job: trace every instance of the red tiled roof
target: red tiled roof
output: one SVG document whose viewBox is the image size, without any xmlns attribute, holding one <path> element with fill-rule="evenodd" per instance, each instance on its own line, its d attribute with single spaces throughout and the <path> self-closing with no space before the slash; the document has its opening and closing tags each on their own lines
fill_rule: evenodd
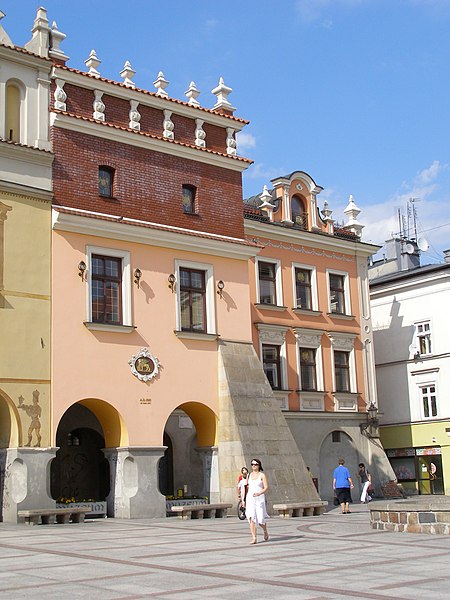
<svg viewBox="0 0 450 600">
<path fill-rule="evenodd" d="M 0 143 L 10 144 L 11 145 L 25 148 L 38 151 L 41 152 L 45 152 L 51 154 L 53 154 L 53 152 L 49 150 L 38 148 L 25 144 L 13 141 L 0 138 Z"/>
<path fill-rule="evenodd" d="M 141 227 L 149 229 L 165 231 L 175 233 L 230 243 L 251 247 L 262 248 L 261 245 L 243 238 L 233 238 L 205 232 L 190 230 L 173 226 L 162 225 L 154 223 L 135 220 L 125 217 L 122 218 L 83 210 L 84 211 L 53 205 L 53 209 L 59 212 L 89 218 Z"/>
<path fill-rule="evenodd" d="M 165 98 L 158 96 L 156 92 L 152 92 L 141 88 L 136 87 L 132 88 L 120 82 L 99 76 L 95 76 L 83 71 L 63 65 L 56 65 L 57 67 L 92 79 L 97 80 L 127 89 L 132 90 L 151 96 L 155 97 L 192 108 L 239 122 L 247 125 L 249 121 L 230 115 L 225 114 L 214 110 L 199 106 L 194 106 L 184 101 L 169 97 Z"/>
<path fill-rule="evenodd" d="M 50 58 L 44 57 L 37 54 L 29 51 L 22 47 L 16 46 L 10 46 L 6 44 L 0 43 L 0 46 L 14 50 L 19 52 L 25 54 L 42 59 L 51 63 L 53 62 Z"/>
<path fill-rule="evenodd" d="M 138 131 L 111 123 L 102 121 L 98 121 L 92 118 L 83 116 L 53 108 L 51 111 L 55 113 L 61 114 L 81 120 L 124 131 L 130 132 L 136 135 L 140 135 L 154 139 L 186 147 L 231 159 L 252 164 L 253 160 L 238 156 L 233 156 L 206 148 L 201 148 L 192 144 L 188 144 L 180 141 L 169 139 L 146 132 Z"/>
</svg>

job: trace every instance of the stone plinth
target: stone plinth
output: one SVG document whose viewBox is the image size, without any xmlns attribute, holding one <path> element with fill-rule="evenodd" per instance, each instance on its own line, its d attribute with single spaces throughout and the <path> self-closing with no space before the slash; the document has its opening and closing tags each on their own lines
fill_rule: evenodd
<svg viewBox="0 0 450 600">
<path fill-rule="evenodd" d="M 450 498 L 443 496 L 441 497 L 421 497 L 415 500 L 379 501 L 371 503 L 369 507 L 370 511 L 370 524 L 373 529 L 386 530 L 397 532 L 401 532 L 435 534 L 450 534 Z"/>
</svg>

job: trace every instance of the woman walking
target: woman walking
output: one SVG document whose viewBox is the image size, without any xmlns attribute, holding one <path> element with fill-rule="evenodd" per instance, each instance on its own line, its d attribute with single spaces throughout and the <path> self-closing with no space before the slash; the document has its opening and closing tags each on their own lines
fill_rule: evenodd
<svg viewBox="0 0 450 600">
<path fill-rule="evenodd" d="M 257 544 L 257 526 L 259 525 L 263 529 L 265 542 L 269 539 L 266 522 L 268 517 L 266 510 L 265 494 L 268 490 L 269 486 L 266 475 L 264 473 L 260 459 L 252 459 L 251 464 L 252 471 L 248 477 L 248 489 L 245 506 L 247 518 L 248 518 L 252 538 L 250 544 Z"/>
</svg>

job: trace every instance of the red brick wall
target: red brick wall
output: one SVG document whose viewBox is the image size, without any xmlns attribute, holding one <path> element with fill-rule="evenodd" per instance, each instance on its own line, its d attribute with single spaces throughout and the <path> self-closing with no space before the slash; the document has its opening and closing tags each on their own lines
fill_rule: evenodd
<svg viewBox="0 0 450 600">
<path fill-rule="evenodd" d="M 68 112 L 81 116 L 93 118 L 93 110 L 94 92 L 71 84 L 67 84 L 63 87 L 67 95 L 66 105 Z M 129 101 L 103 93 L 102 101 L 105 105 L 105 122 L 128 128 L 130 105 Z M 174 124 L 174 134 L 175 140 L 195 146 L 195 118 L 190 118 L 176 114 L 176 105 L 167 102 L 167 110 L 173 111 L 171 118 Z M 163 137 L 163 111 L 139 104 L 137 109 L 141 115 L 141 131 Z M 203 127 L 206 133 L 206 148 L 226 154 L 226 127 L 221 127 L 205 123 Z M 53 82 L 52 86 L 51 101 L 54 102 L 53 93 L 56 87 Z M 202 119 L 202 112 L 198 110 L 197 118 Z M 234 123 L 230 122 L 231 128 Z"/>
<path fill-rule="evenodd" d="M 241 173 L 234 171 L 119 143 L 54 127 L 51 132 L 55 157 L 53 165 L 53 177 L 55 204 L 187 228 L 195 230 L 244 238 L 242 202 L 242 186 Z M 109 165 L 115 169 L 114 190 L 114 200 L 98 196 L 98 165 Z M 198 215 L 185 215 L 181 206 L 181 186 L 187 183 L 197 187 L 197 197 Z"/>
</svg>

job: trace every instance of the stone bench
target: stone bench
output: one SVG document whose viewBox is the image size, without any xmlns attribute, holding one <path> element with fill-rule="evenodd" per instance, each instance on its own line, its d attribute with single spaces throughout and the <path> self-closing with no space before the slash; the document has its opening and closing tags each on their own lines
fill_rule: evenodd
<svg viewBox="0 0 450 600">
<path fill-rule="evenodd" d="M 214 518 L 221 518 L 227 516 L 227 510 L 233 506 L 232 504 L 221 504 L 205 504 L 181 506 L 172 506 L 171 511 L 177 514 L 178 518 L 185 519 L 189 519 Z"/>
<path fill-rule="evenodd" d="M 325 512 L 328 502 L 319 500 L 319 501 L 296 502 L 292 503 L 274 504 L 273 508 L 282 518 L 286 518 L 306 516 L 321 515 Z"/>
<path fill-rule="evenodd" d="M 59 524 L 70 523 L 68 522 L 77 523 L 84 522 L 85 515 L 90 512 L 90 508 L 55 508 L 51 509 L 41 509 L 19 510 L 18 513 L 19 522 L 22 522 L 22 518 L 25 524 L 32 525 L 38 524 L 40 519 L 42 524 L 54 524 L 55 522 Z"/>
</svg>

